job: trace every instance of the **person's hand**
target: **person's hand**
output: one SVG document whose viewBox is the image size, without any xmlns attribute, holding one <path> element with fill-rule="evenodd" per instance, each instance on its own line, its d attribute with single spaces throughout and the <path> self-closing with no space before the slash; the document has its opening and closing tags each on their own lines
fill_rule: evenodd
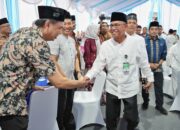
<svg viewBox="0 0 180 130">
<path fill-rule="evenodd" d="M 155 63 L 154 65 L 155 69 L 158 69 L 160 65 L 161 64 Z"/>
<path fill-rule="evenodd" d="M 156 65 L 154 63 L 150 63 L 150 67 L 153 71 L 154 70 L 156 69 Z"/>
<path fill-rule="evenodd" d="M 86 86 L 90 83 L 90 79 L 89 78 L 85 76 L 84 78 L 83 76 L 78 80 L 81 87 L 85 87 Z"/>
<path fill-rule="evenodd" d="M 44 91 L 45 89 L 41 86 L 36 86 L 36 85 L 32 87 L 35 91 Z"/>
<path fill-rule="evenodd" d="M 148 82 L 144 85 L 143 89 L 145 89 L 148 94 L 149 89 L 152 87 L 153 83 L 152 82 Z"/>
</svg>

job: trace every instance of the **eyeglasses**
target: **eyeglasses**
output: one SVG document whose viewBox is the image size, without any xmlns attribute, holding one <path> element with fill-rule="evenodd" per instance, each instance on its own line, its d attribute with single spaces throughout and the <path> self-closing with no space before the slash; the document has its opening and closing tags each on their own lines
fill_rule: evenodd
<svg viewBox="0 0 180 130">
<path fill-rule="evenodd" d="M 111 29 L 113 27 L 115 27 L 116 28 L 122 25 L 126 25 L 122 23 L 120 24 L 121 23 L 117 23 L 115 24 L 110 24 Z"/>
</svg>

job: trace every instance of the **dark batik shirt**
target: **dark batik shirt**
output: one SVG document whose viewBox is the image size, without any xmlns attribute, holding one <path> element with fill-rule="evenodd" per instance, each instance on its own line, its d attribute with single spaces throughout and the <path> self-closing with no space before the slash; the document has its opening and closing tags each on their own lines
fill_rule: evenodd
<svg viewBox="0 0 180 130">
<path fill-rule="evenodd" d="M 55 71 L 55 66 L 53 62 L 49 59 L 50 57 L 50 49 L 46 41 L 42 38 L 42 34 L 40 30 L 36 26 L 28 28 L 23 28 L 14 33 L 5 44 L 5 45 L 2 50 L 2 52 L 0 56 L 0 116 L 21 115 L 19 116 L 27 115 L 27 108 L 25 96 L 26 96 L 28 90 L 31 89 L 37 79 L 42 76 L 47 76 L 52 75 Z"/>
</svg>

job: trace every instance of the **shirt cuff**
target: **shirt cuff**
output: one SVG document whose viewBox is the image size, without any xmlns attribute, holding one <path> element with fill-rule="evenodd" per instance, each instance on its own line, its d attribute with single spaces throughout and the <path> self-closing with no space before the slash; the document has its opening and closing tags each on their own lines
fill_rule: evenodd
<svg viewBox="0 0 180 130">
<path fill-rule="evenodd" d="M 89 78 L 91 81 L 93 78 L 93 76 L 88 72 L 85 76 Z"/>
</svg>

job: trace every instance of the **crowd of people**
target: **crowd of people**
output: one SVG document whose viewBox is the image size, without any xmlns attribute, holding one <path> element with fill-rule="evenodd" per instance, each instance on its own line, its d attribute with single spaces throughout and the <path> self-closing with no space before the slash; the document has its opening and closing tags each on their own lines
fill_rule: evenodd
<svg viewBox="0 0 180 130">
<path fill-rule="evenodd" d="M 58 103 L 57 122 L 60 130 L 75 130 L 76 126 L 72 112 L 74 93 L 77 89 L 83 89 L 83 91 L 92 91 L 93 80 L 101 71 L 105 71 L 107 75 L 104 92 L 102 92 L 102 101 L 106 106 L 106 124 L 107 130 L 116 130 L 121 110 L 121 102 L 124 102 L 124 113 L 122 118 L 127 124 L 127 130 L 135 130 L 139 122 L 139 117 L 137 101 L 137 96 L 142 88 L 142 96 L 143 100 L 142 109 L 147 111 L 149 104 L 149 89 L 154 85 L 156 109 L 164 115 L 168 115 L 167 111 L 163 106 L 163 70 L 162 65 L 164 61 L 169 60 L 168 65 L 177 69 L 180 62 L 180 56 L 178 50 L 180 44 L 179 37 L 176 33 L 176 30 L 170 29 L 168 34 L 164 33 L 162 26 L 156 21 L 149 22 L 149 27 L 141 27 L 138 23 L 137 15 L 134 12 L 127 15 L 121 12 L 112 12 L 110 21 L 110 25 L 105 21 L 101 21 L 97 24 L 90 24 L 85 32 L 81 34 L 75 33 L 76 27 L 76 17 L 66 10 L 60 8 L 47 6 L 38 6 L 39 19 L 34 22 L 32 27 L 22 28 L 12 34 L 10 25 L 7 18 L 0 19 L 0 127 L 4 130 L 27 130 L 28 124 L 28 112 L 26 98 L 29 91 L 33 89 L 38 90 L 42 90 L 34 83 L 41 77 L 47 77 L 51 84 L 58 88 Z"/>
</svg>

